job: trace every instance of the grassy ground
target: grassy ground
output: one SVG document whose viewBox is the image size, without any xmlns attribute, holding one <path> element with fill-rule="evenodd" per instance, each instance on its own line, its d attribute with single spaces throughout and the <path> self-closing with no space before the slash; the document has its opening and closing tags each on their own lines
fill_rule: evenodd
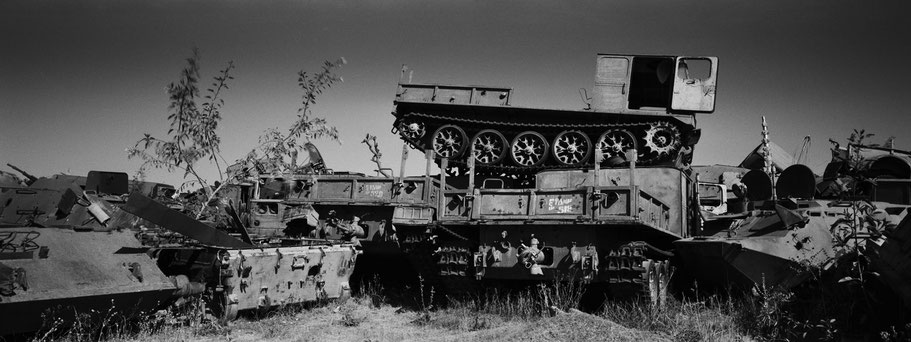
<svg viewBox="0 0 911 342">
<path fill-rule="evenodd" d="M 506 292 L 491 291 L 469 298 L 442 298 L 432 289 L 384 291 L 376 286 L 365 286 L 361 294 L 343 303 L 334 302 L 322 303 L 304 308 L 296 307 L 275 310 L 260 317 L 246 317 L 224 324 L 202 318 L 202 310 L 191 305 L 187 311 L 155 316 L 125 328 L 111 319 L 98 324 L 80 323 L 72 330 L 58 329 L 37 334 L 33 341 L 89 341 L 98 340 L 123 341 L 421 341 L 730 341 L 841 340 L 854 340 L 832 326 L 798 320 L 789 306 L 796 303 L 793 294 L 768 290 L 750 294 L 673 299 L 662 309 L 653 308 L 649 302 L 640 300 L 606 301 L 599 310 L 589 313 L 578 311 L 583 289 L 575 284 L 551 284 Z M 906 340 L 908 327 L 865 336 L 861 340 Z"/>
<path fill-rule="evenodd" d="M 672 341 L 671 337 L 658 333 L 631 329 L 597 316 L 576 311 L 557 313 L 554 317 L 512 318 L 462 307 L 432 311 L 428 313 L 387 305 L 376 306 L 370 301 L 358 298 L 337 306 L 330 305 L 297 312 L 284 312 L 262 319 L 242 319 L 231 323 L 226 327 L 213 328 L 187 327 L 168 327 L 152 333 L 145 333 L 111 340 L 150 341 L 525 341 L 546 339 L 546 341 Z"/>
<path fill-rule="evenodd" d="M 675 304 L 662 311 L 652 310 L 648 305 L 635 302 L 607 303 L 600 313 L 585 313 L 576 309 L 582 297 L 582 288 L 574 285 L 558 285 L 546 287 L 536 287 L 508 292 L 491 291 L 483 295 L 460 299 L 440 298 L 433 289 L 420 289 L 403 294 L 368 286 L 363 293 L 343 303 L 328 302 L 305 308 L 286 308 L 274 311 L 262 317 L 246 317 L 224 324 L 199 319 L 201 310 L 194 309 L 149 320 L 131 329 L 118 329 L 110 322 L 99 325 L 79 324 L 74 330 L 59 330 L 37 335 L 35 340 L 89 341 L 98 339 L 113 341 L 418 341 L 526 341 L 535 340 L 558 341 L 717 341 L 750 340 L 737 332 L 733 318 L 703 305 Z"/>
</svg>

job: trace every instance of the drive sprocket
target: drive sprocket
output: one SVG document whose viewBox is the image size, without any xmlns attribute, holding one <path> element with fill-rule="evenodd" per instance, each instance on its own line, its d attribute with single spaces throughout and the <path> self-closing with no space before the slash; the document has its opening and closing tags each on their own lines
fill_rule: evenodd
<svg viewBox="0 0 911 342">
<path fill-rule="evenodd" d="M 646 131 L 644 139 L 647 150 L 646 153 L 652 153 L 658 156 L 669 156 L 680 148 L 681 144 L 681 138 L 678 128 L 666 122 L 657 122 L 649 124 L 651 125 Z"/>
<path fill-rule="evenodd" d="M 425 125 L 422 121 L 410 120 L 402 120 L 399 124 L 398 130 L 401 136 L 407 140 L 413 141 L 417 141 L 421 138 L 426 134 L 426 130 Z"/>
</svg>

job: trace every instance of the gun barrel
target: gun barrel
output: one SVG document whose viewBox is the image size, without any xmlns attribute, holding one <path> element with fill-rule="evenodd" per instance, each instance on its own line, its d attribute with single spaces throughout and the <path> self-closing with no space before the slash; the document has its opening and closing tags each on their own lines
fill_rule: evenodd
<svg viewBox="0 0 911 342">
<path fill-rule="evenodd" d="M 38 178 L 17 167 L 16 166 L 9 163 L 5 164 L 10 167 L 24 176 L 29 179 L 30 182 L 35 182 Z"/>
</svg>

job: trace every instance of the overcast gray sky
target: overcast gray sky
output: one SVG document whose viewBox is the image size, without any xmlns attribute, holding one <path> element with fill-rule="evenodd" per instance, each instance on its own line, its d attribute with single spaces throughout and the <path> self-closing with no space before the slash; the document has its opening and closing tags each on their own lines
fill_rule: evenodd
<svg viewBox="0 0 911 342">
<path fill-rule="evenodd" d="M 339 73 L 346 79 L 321 97 L 315 111 L 340 129 L 344 145 L 323 142 L 319 145 L 331 169 L 371 171 L 370 154 L 360 141 L 367 132 L 378 136 L 386 165 L 397 169 L 401 141 L 391 133 L 393 98 L 402 63 L 413 69 L 415 82 L 494 85 L 515 88 L 515 106 L 581 109 L 578 88 L 592 88 L 596 53 L 614 53 L 718 56 L 720 60 L 716 113 L 697 117 L 703 136 L 695 152 L 695 164 L 736 164 L 760 142 L 760 116 L 767 116 L 773 140 L 790 152 L 798 150 L 805 135 L 813 137 L 809 165 L 819 171 L 828 159 L 829 137 L 844 140 L 855 127 L 876 133 L 875 143 L 897 135 L 896 148 L 911 149 L 910 118 L 904 102 L 911 94 L 911 63 L 907 63 L 911 41 L 907 1 L 245 1 L 1 1 L 0 7 L 0 163 L 13 163 L 39 176 L 62 172 L 84 174 L 91 169 L 134 172 L 140 163 L 126 158 L 125 150 L 146 132 L 161 136 L 167 130 L 167 84 L 176 79 L 194 45 L 201 50 L 203 78 L 208 79 L 232 59 L 236 66 L 235 81 L 225 94 L 221 130 L 223 156 L 232 161 L 251 149 L 264 129 L 292 123 L 301 93 L 296 84 L 297 70 L 315 71 L 323 60 L 344 56 L 348 62 Z M 177 183 L 180 177 L 154 171 L 149 179 Z M 412 152 L 409 172 L 420 173 L 424 163 Z"/>
</svg>

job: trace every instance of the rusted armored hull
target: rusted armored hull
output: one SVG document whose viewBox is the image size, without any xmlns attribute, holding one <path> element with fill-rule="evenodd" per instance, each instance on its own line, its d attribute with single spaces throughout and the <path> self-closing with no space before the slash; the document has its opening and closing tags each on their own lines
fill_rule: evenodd
<svg viewBox="0 0 911 342">
<path fill-rule="evenodd" d="M 230 304 L 236 304 L 238 310 L 268 307 L 295 303 L 312 302 L 319 300 L 342 298 L 350 294 L 349 278 L 353 270 L 358 253 L 352 245 L 343 245 L 286 247 L 271 249 L 233 250 L 228 251 L 227 261 L 222 263 L 222 267 L 233 271 L 234 275 L 226 283 L 226 293 Z"/>
<path fill-rule="evenodd" d="M 787 209 L 776 203 L 769 202 L 765 204 L 765 209 L 753 211 L 734 221 L 731 229 L 708 237 L 697 237 L 681 240 L 674 243 L 676 250 L 688 272 L 692 274 L 699 283 L 724 286 L 734 284 L 748 288 L 755 285 L 790 288 L 802 283 L 809 275 L 809 271 L 827 266 L 845 251 L 832 231 L 839 219 L 844 217 L 844 206 L 831 207 L 828 201 L 799 201 L 795 210 Z"/>
<path fill-rule="evenodd" d="M 728 286 L 731 282 L 748 288 L 755 285 L 774 287 L 791 288 L 805 281 L 812 271 L 824 270 L 838 263 L 839 258 L 859 247 L 865 246 L 892 254 L 888 259 L 897 262 L 903 258 L 910 259 L 907 254 L 903 255 L 893 244 L 902 244 L 888 237 L 886 248 L 874 245 L 869 240 L 879 236 L 878 228 L 900 220 L 905 216 L 907 206 L 878 202 L 844 202 L 821 200 L 803 200 L 799 201 L 785 201 L 797 206 L 794 210 L 784 209 L 778 204 L 764 203 L 764 210 L 756 210 L 732 221 L 731 229 L 720 232 L 712 236 L 690 238 L 674 242 L 675 249 L 686 269 L 701 284 Z"/>
<path fill-rule="evenodd" d="M 349 280 L 359 253 L 351 244 L 321 244 L 310 246 L 247 248 L 243 249 L 196 248 L 184 247 L 160 249 L 156 254 L 159 266 L 165 273 L 175 277 L 184 276 L 192 282 L 180 288 L 187 294 L 206 292 L 212 294 L 210 303 L 219 313 L 231 318 L 239 311 L 255 309 L 263 310 L 282 305 L 297 304 L 321 300 L 344 298 L 350 294 Z"/>
<path fill-rule="evenodd" d="M 132 194 L 124 210 L 169 229 L 198 240 L 202 245 L 157 248 L 153 253 L 156 257 L 158 267 L 167 275 L 176 279 L 180 296 L 204 293 L 213 309 L 223 316 L 232 317 L 239 311 L 254 309 L 266 309 L 281 305 L 296 304 L 343 297 L 351 291 L 348 282 L 359 253 L 351 243 L 321 239 L 287 239 L 282 242 L 289 245 L 253 245 L 230 236 L 139 194 Z"/>
<path fill-rule="evenodd" d="M 94 310 L 104 313 L 109 311 L 127 314 L 151 310 L 166 302 L 174 294 L 175 287 L 146 254 L 130 231 L 97 232 L 23 227 L 19 228 L 0 228 L 0 239 L 8 249 L 0 251 L 0 270 L 4 273 L 0 280 L 5 291 L 0 297 L 0 335 L 5 335 L 39 330 L 43 322 L 42 315 L 46 313 L 46 320 L 60 319 L 71 323 L 75 310 L 84 313 Z"/>
<path fill-rule="evenodd" d="M 721 288 L 730 286 L 736 288 L 747 289 L 764 284 L 770 286 L 780 286 L 789 288 L 801 283 L 809 276 L 807 268 L 799 263 L 779 255 L 765 253 L 763 250 L 753 249 L 758 246 L 745 246 L 737 241 L 686 240 L 675 243 L 676 252 L 683 264 L 688 266 L 697 265 L 699 267 L 687 267 L 686 271 L 696 279 L 698 284 Z M 778 242 L 768 241 L 770 245 Z"/>
</svg>

